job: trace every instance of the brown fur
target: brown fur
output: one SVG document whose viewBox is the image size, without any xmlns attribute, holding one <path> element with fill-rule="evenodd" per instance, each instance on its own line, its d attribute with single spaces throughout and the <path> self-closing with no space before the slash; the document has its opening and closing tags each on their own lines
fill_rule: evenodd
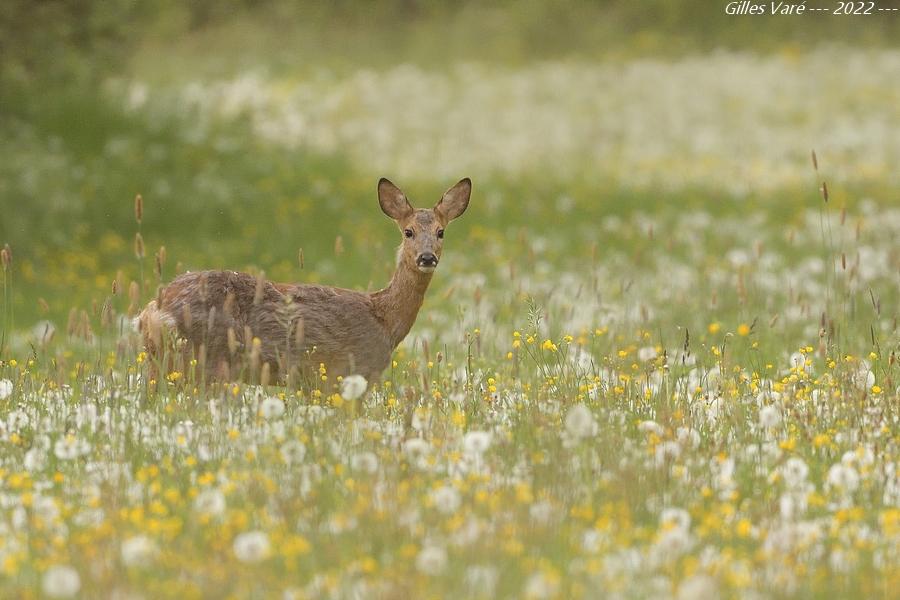
<svg viewBox="0 0 900 600">
<path fill-rule="evenodd" d="M 184 365 L 194 356 L 207 375 L 226 378 L 243 373 L 255 378 L 266 363 L 273 378 L 298 369 L 304 376 L 314 376 L 320 363 L 326 365 L 329 376 L 359 374 L 375 382 L 390 362 L 392 352 L 411 330 L 433 275 L 418 264 L 431 253 L 439 261 L 443 242 L 438 232 L 466 209 L 472 184 L 465 178 L 447 192 L 433 209 L 413 209 L 399 189 L 383 178 L 378 187 L 381 209 L 396 221 L 404 235 L 395 272 L 387 288 L 371 293 L 311 284 L 278 284 L 233 271 L 190 272 L 179 276 L 161 291 L 157 300 L 151 301 L 137 319 L 148 352 L 159 360 L 167 339 L 183 339 L 180 350 L 171 354 Z M 260 340 L 255 347 L 253 337 Z"/>
</svg>

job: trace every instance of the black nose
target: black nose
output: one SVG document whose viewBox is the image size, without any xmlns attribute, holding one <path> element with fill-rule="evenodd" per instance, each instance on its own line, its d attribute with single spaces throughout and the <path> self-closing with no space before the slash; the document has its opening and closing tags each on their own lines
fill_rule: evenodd
<svg viewBox="0 0 900 600">
<path fill-rule="evenodd" d="M 438 258 L 432 253 L 424 253 L 418 256 L 417 263 L 419 266 L 428 267 L 432 267 L 437 266 L 438 262 Z"/>
</svg>

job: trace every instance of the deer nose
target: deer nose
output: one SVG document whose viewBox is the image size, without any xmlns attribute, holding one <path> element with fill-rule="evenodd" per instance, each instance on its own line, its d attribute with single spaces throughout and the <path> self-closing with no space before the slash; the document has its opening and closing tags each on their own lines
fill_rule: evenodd
<svg viewBox="0 0 900 600">
<path fill-rule="evenodd" d="M 435 254 L 428 252 L 419 255 L 417 259 L 417 265 L 423 267 L 435 267 L 438 263 L 438 259 Z"/>
</svg>

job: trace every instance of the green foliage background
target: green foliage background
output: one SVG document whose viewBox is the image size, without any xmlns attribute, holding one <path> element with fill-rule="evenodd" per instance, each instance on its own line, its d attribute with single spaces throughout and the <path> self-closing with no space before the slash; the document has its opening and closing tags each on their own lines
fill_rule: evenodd
<svg viewBox="0 0 900 600">
<path fill-rule="evenodd" d="M 551 60 L 609 62 L 702 55 L 723 50 L 759 53 L 801 53 L 826 43 L 877 49 L 895 46 L 900 38 L 900 18 L 843 18 L 831 16 L 736 18 L 724 14 L 724 4 L 662 1 L 456 3 L 406 0 L 363 4 L 355 2 L 301 3 L 273 0 L 111 2 L 9 0 L 0 7 L 0 242 L 11 243 L 21 283 L 12 290 L 19 324 L 28 324 L 43 314 L 35 299 L 45 298 L 52 318 L 62 320 L 72 303 L 83 306 L 102 301 L 117 270 L 136 278 L 138 269 L 131 252 L 134 224 L 131 203 L 135 193 L 144 193 L 147 209 L 142 231 L 149 249 L 148 272 L 156 247 L 168 246 L 170 276 L 178 261 L 185 267 L 264 268 L 272 277 L 315 280 L 325 277 L 337 284 L 364 287 L 382 282 L 390 271 L 395 234 L 376 211 L 371 175 L 359 173 L 340 149 L 323 156 L 308 149 L 288 152 L 257 142 L 239 121 L 226 133 L 240 143 L 222 148 L 205 139 L 191 144 L 177 135 L 184 120 L 161 112 L 148 116 L 125 110 L 117 95 L 109 93 L 110 82 L 139 79 L 152 87 L 207 80 L 262 68 L 269 77 L 299 77 L 324 72 L 336 74 L 410 64 L 436 71 L 464 62 L 517 66 Z M 687 191 L 637 190 L 590 178 L 562 178 L 551 172 L 528 172 L 514 177 L 491 174 L 476 181 L 476 190 L 500 190 L 505 203 L 502 228 L 513 241 L 525 225 L 531 235 L 570 230 L 563 255 L 586 253 L 592 245 L 591 234 L 577 234 L 579 226 L 611 213 L 690 205 L 740 211 L 712 181 L 708 188 Z M 769 205 L 775 222 L 796 216 L 793 199 L 810 190 L 791 189 L 752 199 Z M 565 217 L 522 208 L 563 193 L 573 197 L 578 210 Z M 450 181 L 401 181 L 423 204 L 436 197 Z M 844 205 L 881 189 L 850 184 L 838 192 Z M 198 187 L 198 173 L 231 191 L 227 200 Z M 127 139 L 129 151 L 111 156 L 105 149 L 113 139 Z M 347 254 L 333 258 L 334 237 L 343 232 Z M 295 257 L 302 246 L 311 266 L 299 274 Z M 487 218 L 482 202 L 474 202 L 471 224 Z M 162 199 L 151 190 L 162 181 L 176 193 Z M 607 244 L 633 244 L 635 240 L 611 238 Z"/>
</svg>

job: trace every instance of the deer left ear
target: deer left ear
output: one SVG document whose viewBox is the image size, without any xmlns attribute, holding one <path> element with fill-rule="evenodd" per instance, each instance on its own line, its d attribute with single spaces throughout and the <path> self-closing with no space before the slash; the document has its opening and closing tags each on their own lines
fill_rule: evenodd
<svg viewBox="0 0 900 600">
<path fill-rule="evenodd" d="M 471 193 L 472 186 L 470 178 L 464 178 L 445 192 L 441 199 L 434 208 L 434 209 L 442 218 L 448 222 L 461 216 L 467 208 Z"/>
</svg>

